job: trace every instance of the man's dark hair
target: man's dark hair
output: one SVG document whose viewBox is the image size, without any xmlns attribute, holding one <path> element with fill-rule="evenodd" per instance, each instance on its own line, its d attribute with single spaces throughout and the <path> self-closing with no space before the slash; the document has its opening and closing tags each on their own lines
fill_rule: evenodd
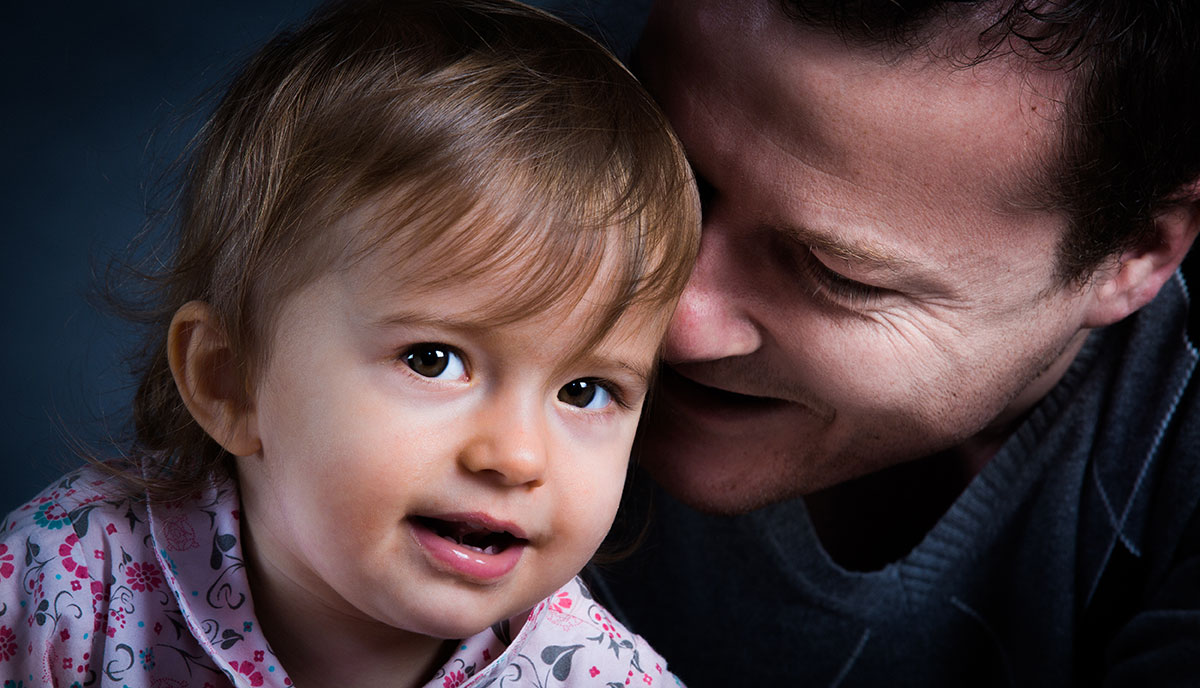
<svg viewBox="0 0 1200 688">
<path fill-rule="evenodd" d="M 804 24 L 833 31 L 850 43 L 914 48 L 929 43 L 938 27 L 977 26 L 978 54 L 966 57 L 975 62 L 1015 51 L 1023 57 L 1072 72 L 1074 88 L 1064 108 L 1061 151 L 1050 168 L 1051 203 L 1072 219 L 1061 246 L 1058 269 L 1064 283 L 1085 281 L 1107 259 L 1152 238 L 1153 217 L 1177 204 L 1196 200 L 1193 185 L 1200 177 L 1200 1 L 1184 0 L 779 0 L 786 14 Z"/>
</svg>

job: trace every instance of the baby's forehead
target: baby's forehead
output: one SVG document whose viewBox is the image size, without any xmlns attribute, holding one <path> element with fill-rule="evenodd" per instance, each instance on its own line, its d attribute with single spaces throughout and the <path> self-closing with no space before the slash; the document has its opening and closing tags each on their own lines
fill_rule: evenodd
<svg viewBox="0 0 1200 688">
<path fill-rule="evenodd" d="M 578 300 L 595 280 L 610 282 L 614 287 L 632 271 L 621 254 L 624 238 L 621 227 L 590 225 L 575 218 L 559 216 L 533 199 L 495 200 L 484 196 L 454 205 L 454 199 L 434 207 L 412 208 L 402 196 L 369 203 L 345 213 L 330 227 L 337 236 L 337 269 L 355 272 L 356 278 L 378 292 L 433 292 L 470 284 L 474 289 L 487 291 L 496 308 L 538 312 L 560 302 Z"/>
<path fill-rule="evenodd" d="M 459 330 L 482 330 L 516 324 L 554 327 L 568 323 L 577 330 L 581 348 L 628 335 L 628 330 L 663 330 L 674 300 L 631 298 L 631 283 L 640 270 L 631 268 L 619 248 L 623 236 L 613 228 L 598 240 L 552 241 L 546 235 L 565 230 L 543 224 L 512 224 L 511 219 L 480 213 L 456 227 L 427 228 L 425 232 L 416 227 L 390 228 L 378 209 L 362 209 L 344 218 L 347 231 L 356 233 L 340 266 L 332 272 L 370 322 L 380 325 L 418 323 Z"/>
</svg>

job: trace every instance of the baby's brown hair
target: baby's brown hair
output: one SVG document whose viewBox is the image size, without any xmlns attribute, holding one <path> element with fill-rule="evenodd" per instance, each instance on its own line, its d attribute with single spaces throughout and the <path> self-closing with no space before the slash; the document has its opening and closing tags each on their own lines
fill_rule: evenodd
<svg viewBox="0 0 1200 688">
<path fill-rule="evenodd" d="M 499 324 L 537 313 L 566 298 L 578 298 L 603 267 L 611 272 L 609 302 L 601 305 L 595 331 L 581 334 L 581 346 L 598 341 L 632 304 L 670 305 L 682 291 L 699 245 L 699 206 L 687 161 L 659 109 L 626 70 L 591 38 L 548 14 L 507 0 L 366 0 L 326 4 L 301 25 L 272 39 L 237 76 L 193 144 L 173 222 L 175 249 L 163 268 L 142 274 L 143 303 L 131 313 L 152 330 L 134 402 L 136 481 L 155 499 L 172 500 L 232 474 L 228 454 L 188 415 L 168 365 L 166 339 L 172 315 L 193 299 L 209 304 L 229 341 L 237 372 L 248 387 L 266 364 L 274 317 L 285 298 L 307 283 L 387 244 L 401 270 L 420 270 L 423 284 L 465 279 L 517 266 L 522 279 L 497 297 L 489 315 Z M 338 222 L 353 213 L 364 216 L 358 223 Z M 345 230 L 353 224 L 371 232 Z"/>
</svg>

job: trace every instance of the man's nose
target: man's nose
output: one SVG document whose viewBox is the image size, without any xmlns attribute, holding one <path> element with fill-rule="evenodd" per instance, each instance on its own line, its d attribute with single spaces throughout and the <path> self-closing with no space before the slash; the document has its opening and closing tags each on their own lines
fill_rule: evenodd
<svg viewBox="0 0 1200 688">
<path fill-rule="evenodd" d="M 472 474 L 501 485 L 512 487 L 519 486 L 537 487 L 543 482 L 547 465 L 548 443 L 546 421 L 540 414 L 541 404 L 521 404 L 503 397 L 497 397 L 471 419 L 463 420 L 475 424 L 469 440 L 460 450 L 459 463 L 464 469 Z"/>
<path fill-rule="evenodd" d="M 673 363 L 701 362 L 745 355 L 756 351 L 761 344 L 761 333 L 746 307 L 753 293 L 754 275 L 739 257 L 735 238 L 729 235 L 725 227 L 706 219 L 696 265 L 677 307 L 666 336 L 665 355 L 667 361 Z"/>
</svg>

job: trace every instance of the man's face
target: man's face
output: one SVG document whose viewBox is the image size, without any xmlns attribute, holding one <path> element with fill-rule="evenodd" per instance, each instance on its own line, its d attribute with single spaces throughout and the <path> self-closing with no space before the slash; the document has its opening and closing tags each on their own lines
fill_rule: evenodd
<svg viewBox="0 0 1200 688">
<path fill-rule="evenodd" d="M 810 492 L 898 463 L 952 448 L 972 449 L 993 443 L 1060 378 L 1084 339 L 1089 290 L 1056 287 L 1054 257 L 1066 220 L 1035 203 L 1045 158 L 1054 154 L 1063 85 L 1056 73 L 1021 71 L 1003 57 L 969 70 L 920 54 L 891 58 L 794 25 L 768 0 L 659 0 L 640 44 L 644 77 L 677 129 L 707 193 L 701 258 L 667 336 L 668 369 L 645 435 L 641 460 L 669 491 L 700 508 L 734 512 Z"/>
</svg>

